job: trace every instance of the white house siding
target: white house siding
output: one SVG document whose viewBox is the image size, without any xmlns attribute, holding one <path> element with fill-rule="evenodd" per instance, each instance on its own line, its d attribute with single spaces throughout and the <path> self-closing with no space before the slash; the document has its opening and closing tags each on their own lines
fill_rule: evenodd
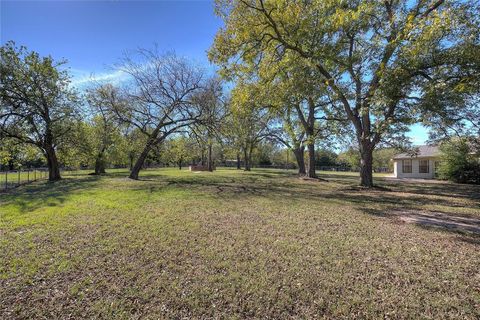
<svg viewBox="0 0 480 320">
<path fill-rule="evenodd" d="M 411 158 L 412 162 L 412 173 L 403 173 L 402 159 L 394 159 L 394 176 L 398 178 L 408 178 L 431 179 L 435 179 L 435 161 L 439 159 L 432 158 L 428 158 L 429 162 L 429 173 L 419 173 L 419 160 L 426 160 L 426 158 Z"/>
</svg>

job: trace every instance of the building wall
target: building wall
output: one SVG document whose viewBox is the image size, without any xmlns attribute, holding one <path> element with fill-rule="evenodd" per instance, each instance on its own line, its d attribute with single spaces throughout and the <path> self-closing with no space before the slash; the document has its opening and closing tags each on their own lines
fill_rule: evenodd
<svg viewBox="0 0 480 320">
<path fill-rule="evenodd" d="M 431 179 L 435 179 L 435 161 L 439 160 L 435 158 L 412 158 L 412 173 L 403 173 L 402 160 L 394 160 L 394 176 L 398 178 L 410 178 Z M 429 173 L 419 173 L 419 160 L 424 160 L 429 159 Z"/>
</svg>

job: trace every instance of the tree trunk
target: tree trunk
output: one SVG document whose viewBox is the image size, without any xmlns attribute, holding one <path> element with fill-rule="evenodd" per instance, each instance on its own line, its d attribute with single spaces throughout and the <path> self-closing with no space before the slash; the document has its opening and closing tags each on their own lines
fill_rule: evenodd
<svg viewBox="0 0 480 320">
<path fill-rule="evenodd" d="M 212 150 L 212 144 L 209 144 L 208 147 L 208 171 L 213 172 Z"/>
<path fill-rule="evenodd" d="M 306 119 L 299 105 L 296 105 L 297 111 L 305 131 L 307 137 L 308 159 L 308 171 L 306 176 L 310 178 L 316 178 L 315 163 L 315 134 L 314 136 L 315 128 L 315 103 L 312 97 L 308 97 L 308 116 Z"/>
<path fill-rule="evenodd" d="M 105 162 L 103 158 L 103 151 L 97 155 L 97 157 L 95 163 L 95 175 L 99 175 L 104 174 L 106 173 L 105 168 Z"/>
<path fill-rule="evenodd" d="M 139 173 L 142 168 L 146 158 L 151 149 L 151 145 L 147 143 L 147 144 L 143 150 L 139 157 L 135 163 L 130 173 L 129 178 L 131 179 L 138 180 Z"/>
<path fill-rule="evenodd" d="M 129 177 L 131 179 L 138 180 L 139 173 L 142 168 L 144 165 L 146 159 L 153 146 L 156 142 L 158 133 L 159 130 L 155 130 L 149 138 L 144 148 L 136 162 L 131 170 Z"/>
<path fill-rule="evenodd" d="M 157 144 L 164 139 L 165 139 L 165 136 L 161 137 L 160 141 L 158 137 L 161 127 L 160 125 L 156 127 L 156 128 L 151 134 L 149 137 L 143 150 L 132 169 L 131 170 L 129 177 L 131 179 L 138 180 L 139 173 L 143 166 L 148 155 L 148 154 L 155 144 Z"/>
<path fill-rule="evenodd" d="M 315 147 L 314 143 L 310 143 L 307 145 L 308 149 L 308 170 L 307 177 L 312 178 L 316 178 L 315 163 Z"/>
<path fill-rule="evenodd" d="M 244 151 L 244 163 L 245 169 L 243 170 L 247 171 L 251 171 L 249 155 L 248 154 L 247 148 L 245 146 Z"/>
<path fill-rule="evenodd" d="M 248 155 L 249 169 L 248 171 L 250 171 L 252 167 L 252 157 L 253 149 L 253 145 L 251 145 L 249 149 Z"/>
<path fill-rule="evenodd" d="M 134 158 L 133 154 L 130 154 L 129 157 L 130 163 L 129 167 L 130 171 L 133 169 L 133 162 Z"/>
<path fill-rule="evenodd" d="M 204 166 L 205 164 L 205 151 L 203 147 L 202 146 L 201 157 L 201 165 Z"/>
<path fill-rule="evenodd" d="M 304 157 L 304 151 L 305 147 L 303 146 L 293 149 L 294 154 L 295 156 L 298 167 L 298 174 L 301 175 L 306 175 L 306 171 Z"/>
<path fill-rule="evenodd" d="M 360 166 L 360 185 L 368 188 L 373 187 L 373 176 L 372 172 L 373 162 L 373 149 L 366 141 L 360 144 L 361 161 Z"/>
<path fill-rule="evenodd" d="M 58 160 L 56 154 L 54 147 L 50 145 L 49 144 L 46 148 L 45 152 L 46 152 L 47 163 L 49 171 L 49 181 L 56 181 L 61 179 Z"/>
<path fill-rule="evenodd" d="M 240 170 L 241 168 L 241 164 L 240 160 L 241 162 L 240 156 L 240 152 L 237 152 L 237 170 Z"/>
<path fill-rule="evenodd" d="M 181 159 L 178 163 L 179 169 L 180 170 L 182 170 L 182 161 Z"/>
</svg>

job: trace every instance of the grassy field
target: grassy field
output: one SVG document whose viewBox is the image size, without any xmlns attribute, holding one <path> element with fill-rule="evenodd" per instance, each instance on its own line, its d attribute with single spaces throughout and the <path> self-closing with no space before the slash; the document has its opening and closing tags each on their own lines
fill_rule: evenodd
<svg viewBox="0 0 480 320">
<path fill-rule="evenodd" d="M 466 185 L 389 182 L 382 177 L 375 178 L 380 188 L 370 192 L 354 187 L 358 179 L 355 175 L 323 173 L 328 182 L 300 180 L 291 171 L 257 170 L 250 173 L 234 170 L 194 173 L 172 169 L 142 172 L 140 181 L 127 180 L 125 171 L 118 170 L 101 177 L 85 175 L 66 176 L 62 181 L 53 184 L 40 181 L 0 195 L 0 318 L 63 318 L 135 319 L 140 318 L 308 318 L 479 319 L 480 312 L 480 236 L 458 229 L 404 223 L 393 213 L 399 210 L 407 212 L 440 212 L 454 219 L 480 218 L 480 188 Z"/>
</svg>

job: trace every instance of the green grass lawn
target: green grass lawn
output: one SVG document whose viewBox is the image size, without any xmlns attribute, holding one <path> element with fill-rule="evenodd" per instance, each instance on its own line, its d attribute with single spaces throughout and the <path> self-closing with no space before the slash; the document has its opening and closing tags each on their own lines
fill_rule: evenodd
<svg viewBox="0 0 480 320">
<path fill-rule="evenodd" d="M 477 235 L 404 223 L 389 214 L 396 209 L 438 211 L 454 216 L 480 218 L 480 187 L 449 184 L 412 184 L 388 181 L 377 175 L 376 182 L 385 188 L 368 191 L 355 188 L 358 178 L 353 174 L 320 173 L 329 182 L 301 180 L 292 171 L 272 170 L 255 170 L 251 173 L 224 169 L 211 173 L 194 173 L 184 170 L 162 169 L 142 171 L 140 182 L 128 180 L 126 171 L 116 170 L 103 177 L 74 174 L 54 184 L 40 181 L 0 195 L 0 318 L 103 318 L 127 319 L 148 318 L 344 318 L 479 319 L 480 312 L 480 239 Z"/>
</svg>

